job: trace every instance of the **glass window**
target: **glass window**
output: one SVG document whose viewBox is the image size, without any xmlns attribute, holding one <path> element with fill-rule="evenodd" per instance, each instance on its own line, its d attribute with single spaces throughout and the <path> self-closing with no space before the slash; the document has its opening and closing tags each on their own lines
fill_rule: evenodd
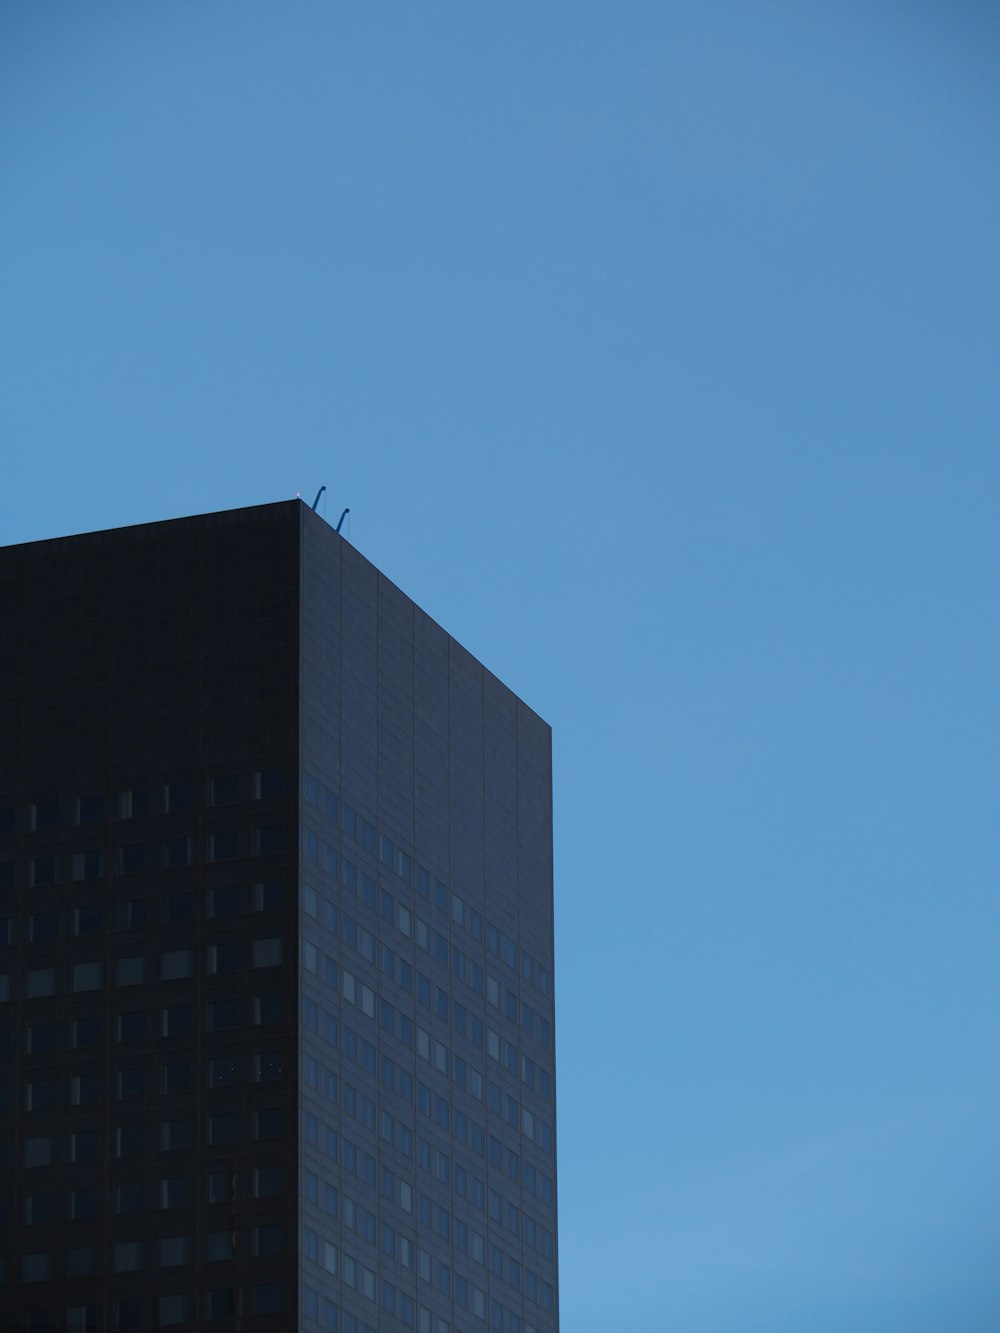
<svg viewBox="0 0 1000 1333">
<path fill-rule="evenodd" d="M 119 1215 L 127 1215 L 141 1211 L 142 1205 L 142 1186 L 137 1182 L 123 1182 L 115 1187 L 114 1194 L 115 1212 Z"/>
<path fill-rule="evenodd" d="M 57 798 L 33 803 L 30 808 L 30 826 L 33 831 L 51 830 L 60 826 L 60 804 Z"/>
<path fill-rule="evenodd" d="M 207 1304 L 207 1316 L 209 1320 L 229 1318 L 235 1315 L 235 1297 L 233 1288 L 219 1288 L 209 1290 Z"/>
<path fill-rule="evenodd" d="M 282 1051 L 270 1051 L 256 1054 L 254 1058 L 254 1074 L 256 1082 L 274 1081 L 281 1078 L 282 1072 Z"/>
<path fill-rule="evenodd" d="M 275 826 L 258 827 L 255 831 L 255 849 L 257 853 L 263 855 L 279 853 L 285 851 L 285 827 Z"/>
<path fill-rule="evenodd" d="M 96 1131 L 80 1131 L 71 1135 L 70 1142 L 70 1158 L 72 1162 L 79 1163 L 97 1160 L 98 1156 L 98 1135 Z"/>
<path fill-rule="evenodd" d="M 92 1276 L 96 1271 L 96 1246 L 84 1246 L 70 1249 L 67 1256 L 67 1277 L 73 1277 Z"/>
<path fill-rule="evenodd" d="M 77 825 L 85 825 L 102 822 L 105 816 L 105 804 L 103 795 L 97 794 L 79 796 L 77 801 L 76 818 Z"/>
<path fill-rule="evenodd" d="M 339 808 L 337 796 L 331 791 L 323 786 L 323 806 L 324 814 L 335 824 L 339 823 Z"/>
<path fill-rule="evenodd" d="M 115 1321 L 114 1326 L 116 1330 L 133 1329 L 140 1329 L 143 1325 L 143 1305 L 141 1297 L 130 1297 L 115 1301 Z"/>
<path fill-rule="evenodd" d="M 263 1025 L 282 1021 L 284 1014 L 283 996 L 271 994 L 255 996 L 253 1003 L 254 1025 Z"/>
<path fill-rule="evenodd" d="M 259 1108 L 254 1113 L 254 1136 L 258 1139 L 279 1138 L 281 1131 L 281 1108 Z"/>
<path fill-rule="evenodd" d="M 70 1083 L 71 1105 L 87 1105 L 96 1103 L 99 1099 L 101 1092 L 100 1078 L 94 1074 L 73 1076 Z"/>
<path fill-rule="evenodd" d="M 74 908 L 73 917 L 73 933 L 77 936 L 85 936 L 99 933 L 103 928 L 104 915 L 101 907 L 93 905 Z"/>
<path fill-rule="evenodd" d="M 99 1209 L 99 1191 L 95 1188 L 73 1190 L 70 1196 L 70 1217 L 74 1220 L 91 1220 L 97 1217 Z"/>
<path fill-rule="evenodd" d="M 237 1136 L 237 1116 L 230 1114 L 209 1116 L 208 1121 L 208 1141 L 210 1145 L 215 1146 L 233 1143 Z"/>
<path fill-rule="evenodd" d="M 239 1082 L 240 1074 L 237 1058 L 232 1056 L 210 1059 L 207 1063 L 207 1082 L 209 1087 L 231 1086 Z"/>
<path fill-rule="evenodd" d="M 271 1197 L 281 1193 L 283 1186 L 283 1170 L 279 1167 L 260 1167 L 254 1169 L 254 1197 Z"/>
<path fill-rule="evenodd" d="M 192 975 L 193 963 L 193 951 L 189 949 L 165 951 L 161 956 L 161 975 L 163 980 L 170 980 L 187 978 Z"/>
<path fill-rule="evenodd" d="M 280 937 L 253 940 L 253 967 L 258 968 L 277 966 L 282 962 L 283 952 L 283 941 Z"/>
<path fill-rule="evenodd" d="M 141 956 L 118 958 L 115 965 L 115 982 L 117 986 L 124 986 L 143 983 L 145 979 L 145 958 Z"/>
<path fill-rule="evenodd" d="M 147 904 L 149 900 L 126 900 L 116 903 L 115 918 L 116 928 L 123 929 L 144 927 L 148 918 Z"/>
<path fill-rule="evenodd" d="M 209 858 L 213 861 L 223 861 L 235 859 L 239 854 L 238 835 L 237 830 L 216 831 L 209 836 Z"/>
<path fill-rule="evenodd" d="M 239 958 L 238 945 L 234 942 L 208 945 L 205 952 L 206 969 L 209 974 L 221 974 L 233 972 L 239 968 Z"/>
<path fill-rule="evenodd" d="M 161 1151 L 170 1151 L 190 1148 L 192 1140 L 190 1122 L 186 1120 L 173 1120 L 160 1123 L 160 1145 Z"/>
<path fill-rule="evenodd" d="M 116 1096 L 121 1100 L 142 1098 L 145 1091 L 145 1071 L 141 1068 L 119 1070 L 116 1076 Z"/>
<path fill-rule="evenodd" d="M 211 789 L 211 796 L 212 804 L 217 805 L 236 803 L 240 798 L 240 780 L 239 775 L 232 774 L 217 777 L 212 780 Z"/>
<path fill-rule="evenodd" d="M 27 1030 L 26 1049 L 31 1054 L 49 1053 L 55 1050 L 57 1044 L 59 1025 L 51 1023 L 32 1024 Z"/>
<path fill-rule="evenodd" d="M 48 942 L 56 939 L 58 935 L 58 914 L 54 911 L 44 911 L 31 914 L 28 919 L 28 930 L 27 935 L 28 941 L 33 943 Z"/>
<path fill-rule="evenodd" d="M 226 1261 L 235 1257 L 235 1233 L 229 1229 L 221 1231 L 207 1232 L 205 1239 L 205 1257 L 208 1262 Z"/>
<path fill-rule="evenodd" d="M 194 808 L 196 792 L 195 783 L 189 779 L 166 784 L 164 789 L 165 809 L 170 812 L 188 811 Z"/>
<path fill-rule="evenodd" d="M 67 1308 L 67 1321 L 66 1326 L 69 1333 L 97 1333 L 99 1326 L 97 1305 L 93 1303 L 72 1306 Z"/>
<path fill-rule="evenodd" d="M 241 909 L 241 890 L 234 886 L 210 890 L 207 896 L 207 915 L 211 918 L 217 918 L 237 914 Z"/>
<path fill-rule="evenodd" d="M 189 1005 L 177 1005 L 161 1009 L 161 1035 L 165 1037 L 173 1037 L 187 1035 L 193 1030 L 193 1007 Z"/>
<path fill-rule="evenodd" d="M 103 852 L 99 849 L 90 849 L 73 853 L 72 861 L 72 877 L 74 881 L 79 882 L 100 878 L 104 872 L 104 861 Z"/>
<path fill-rule="evenodd" d="M 279 1284 L 270 1283 L 253 1286 L 253 1310 L 255 1314 L 276 1313 L 281 1312 L 283 1305 L 283 1287 Z"/>
<path fill-rule="evenodd" d="M 119 869 L 122 874 L 141 873 L 146 867 L 147 851 L 145 844 L 132 844 L 119 847 Z"/>
<path fill-rule="evenodd" d="M 239 1024 L 239 1002 L 235 1000 L 209 1002 L 207 1006 L 207 1028 L 212 1031 L 236 1028 Z"/>
<path fill-rule="evenodd" d="M 120 1014 L 116 1017 L 116 1036 L 118 1042 L 125 1043 L 144 1039 L 145 1035 L 146 1021 L 145 1011 L 133 1011 Z"/>
<path fill-rule="evenodd" d="M 189 1262 L 189 1250 L 190 1242 L 188 1236 L 176 1236 L 172 1237 L 161 1238 L 159 1245 L 159 1261 L 161 1267 L 177 1266 Z"/>
<path fill-rule="evenodd" d="M 193 1082 L 192 1065 L 188 1062 L 179 1062 L 164 1065 L 162 1071 L 162 1084 L 164 1092 L 178 1092 L 190 1090 Z"/>
<path fill-rule="evenodd" d="M 23 1161 L 25 1168 L 42 1167 L 48 1166 L 52 1163 L 53 1147 L 53 1141 L 51 1137 L 26 1138 L 24 1145 Z"/>
<path fill-rule="evenodd" d="M 164 868 L 178 868 L 192 865 L 192 839 L 188 837 L 178 837 L 165 840 L 162 848 Z"/>
<path fill-rule="evenodd" d="M 153 812 L 155 807 L 155 793 L 149 788 L 134 788 L 120 792 L 119 798 L 119 818 L 138 818 L 146 816 Z"/>
<path fill-rule="evenodd" d="M 142 1243 L 137 1241 L 114 1242 L 112 1249 L 112 1264 L 114 1271 L 119 1272 L 138 1271 L 142 1266 Z"/>
<path fill-rule="evenodd" d="M 283 796 L 285 789 L 285 778 L 284 771 L 280 769 L 259 770 L 255 775 L 255 798 L 260 799 L 268 799 Z"/>
<path fill-rule="evenodd" d="M 53 1082 L 48 1080 L 40 1080 L 27 1083 L 25 1090 L 25 1110 L 44 1110 L 51 1109 L 54 1104 L 55 1096 L 55 1086 Z"/>
<path fill-rule="evenodd" d="M 163 902 L 163 920 L 167 923 L 183 923 L 191 921 L 194 915 L 194 902 L 192 892 L 167 895 Z"/>
<path fill-rule="evenodd" d="M 182 1292 L 159 1297 L 159 1320 L 160 1326 L 178 1325 L 187 1322 L 189 1301 L 188 1296 Z"/>
<path fill-rule="evenodd" d="M 98 990 L 101 985 L 101 966 L 98 961 L 75 963 L 72 968 L 72 988 L 74 993 Z"/>
<path fill-rule="evenodd" d="M 284 905 L 284 885 L 282 881 L 256 882 L 253 887 L 253 911 L 268 911 L 281 909 Z"/>
<path fill-rule="evenodd" d="M 160 1206 L 165 1209 L 175 1207 L 181 1207 L 188 1204 L 190 1197 L 190 1182 L 185 1178 L 168 1178 L 160 1181 Z"/>
<path fill-rule="evenodd" d="M 41 998 L 55 994 L 56 984 L 54 967 L 28 970 L 26 980 L 26 992 L 27 998 Z"/>
<path fill-rule="evenodd" d="M 205 1179 L 206 1189 L 206 1201 L 210 1203 L 227 1202 L 235 1196 L 235 1173 L 230 1171 L 212 1171 L 207 1174 Z"/>
<path fill-rule="evenodd" d="M 123 1157 L 141 1154 L 144 1149 L 144 1125 L 128 1125 L 117 1128 L 115 1132 L 115 1150 L 117 1156 Z"/>
<path fill-rule="evenodd" d="M 51 1274 L 51 1254 L 43 1252 L 24 1255 L 22 1263 L 22 1280 L 26 1283 L 49 1281 Z"/>
<path fill-rule="evenodd" d="M 253 1252 L 255 1256 L 263 1256 L 280 1254 L 284 1252 L 284 1228 L 279 1225 L 265 1225 L 255 1227 L 253 1233 Z"/>
<path fill-rule="evenodd" d="M 53 1213 L 53 1203 L 52 1196 L 46 1195 L 27 1195 L 24 1199 L 23 1215 L 25 1223 L 32 1225 L 47 1224 L 52 1221 Z"/>
</svg>

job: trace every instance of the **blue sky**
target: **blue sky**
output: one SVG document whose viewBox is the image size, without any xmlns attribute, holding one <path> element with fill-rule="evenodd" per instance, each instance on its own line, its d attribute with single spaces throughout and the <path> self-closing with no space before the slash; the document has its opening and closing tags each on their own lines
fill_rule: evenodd
<svg viewBox="0 0 1000 1333">
<path fill-rule="evenodd" d="M 5 0 L 0 18 L 0 543 L 313 494 L 325 482 L 328 518 L 350 504 L 350 540 L 551 722 L 555 732 L 562 1308 L 566 1333 L 994 1333 L 1000 1320 L 1000 1070 L 997 529 L 1000 411 L 1000 12 L 987 2 L 611 3 L 33 3 Z"/>
</svg>

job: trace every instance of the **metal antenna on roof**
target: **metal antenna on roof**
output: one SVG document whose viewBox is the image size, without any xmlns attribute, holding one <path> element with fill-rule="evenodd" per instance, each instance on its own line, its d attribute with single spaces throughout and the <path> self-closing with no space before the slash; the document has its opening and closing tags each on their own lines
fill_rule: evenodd
<svg viewBox="0 0 1000 1333">
<path fill-rule="evenodd" d="M 316 512 L 320 499 L 326 489 L 326 485 L 322 485 L 317 492 L 312 508 L 313 512 Z"/>
<path fill-rule="evenodd" d="M 345 508 L 341 515 L 335 530 L 339 535 L 346 516 L 350 513 L 350 508 Z"/>
</svg>

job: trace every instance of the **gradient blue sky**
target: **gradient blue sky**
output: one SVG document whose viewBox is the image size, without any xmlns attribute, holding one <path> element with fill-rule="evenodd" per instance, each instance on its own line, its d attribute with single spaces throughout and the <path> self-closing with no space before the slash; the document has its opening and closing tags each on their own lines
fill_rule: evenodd
<svg viewBox="0 0 1000 1333">
<path fill-rule="evenodd" d="M 1000 492 L 1000 9 L 989 3 L 511 0 L 502 3 L 0 2 L 0 543 L 313 494 L 325 482 L 328 518 L 351 505 L 350 539 L 552 723 L 555 731 L 562 1307 L 566 1333 L 995 1333 L 1000 1326 L 1000 899 L 997 521 Z"/>
</svg>

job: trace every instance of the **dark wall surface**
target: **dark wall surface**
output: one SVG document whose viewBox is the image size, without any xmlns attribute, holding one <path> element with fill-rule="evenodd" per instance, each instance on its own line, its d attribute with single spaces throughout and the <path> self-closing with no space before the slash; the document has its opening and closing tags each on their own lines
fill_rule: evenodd
<svg viewBox="0 0 1000 1333">
<path fill-rule="evenodd" d="M 0 1158 L 0 1250 L 4 1280 L 0 1327 L 41 1329 L 194 1328 L 215 1312 L 224 1326 L 284 1330 L 296 1322 L 296 839 L 299 505 L 292 503 L 0 549 Z"/>
<path fill-rule="evenodd" d="M 422 1333 L 496 1328 L 508 1333 L 552 1333 L 557 1328 L 552 963 L 551 739 L 549 727 L 323 521 L 304 512 L 302 593 L 303 993 L 309 1007 L 302 1031 L 303 1183 L 302 1328 L 340 1327 L 350 1333 L 417 1328 Z"/>
</svg>

